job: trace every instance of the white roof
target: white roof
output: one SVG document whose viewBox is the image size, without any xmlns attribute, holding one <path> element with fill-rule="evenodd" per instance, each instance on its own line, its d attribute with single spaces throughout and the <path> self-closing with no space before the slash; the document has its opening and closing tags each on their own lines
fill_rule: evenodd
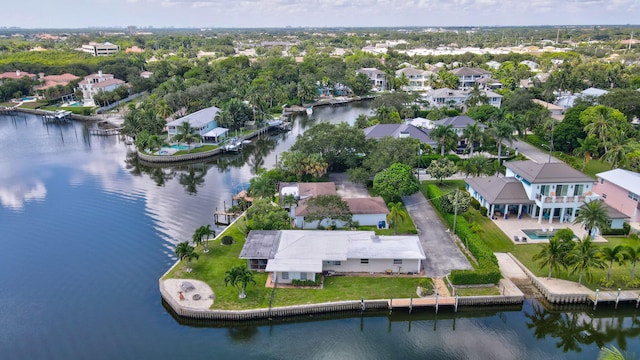
<svg viewBox="0 0 640 360">
<path fill-rule="evenodd" d="M 608 91 L 606 90 L 595 88 L 591 87 L 582 91 L 581 94 L 584 96 L 592 96 L 597 97 L 608 93 Z"/>
<path fill-rule="evenodd" d="M 215 137 L 228 133 L 229 129 L 221 127 L 216 127 L 203 135 L 203 136 L 208 137 Z"/>
<path fill-rule="evenodd" d="M 195 112 L 173 121 L 167 124 L 167 126 L 180 126 L 184 122 L 189 122 L 192 127 L 196 127 L 198 128 L 205 125 L 210 122 L 214 120 L 219 108 L 213 106 Z"/>
<path fill-rule="evenodd" d="M 640 194 L 640 174 L 638 173 L 622 169 L 614 169 L 612 170 L 596 174 L 596 176 L 612 183 L 628 191 L 632 192 L 636 194 Z"/>
<path fill-rule="evenodd" d="M 273 259 L 269 259 L 265 271 L 270 272 L 286 272 L 290 271 L 313 272 L 322 272 L 322 261 L 345 261 L 349 259 L 426 259 L 417 235 L 393 236 L 376 236 L 374 231 L 335 231 L 313 230 L 282 230 L 278 246 Z"/>
</svg>

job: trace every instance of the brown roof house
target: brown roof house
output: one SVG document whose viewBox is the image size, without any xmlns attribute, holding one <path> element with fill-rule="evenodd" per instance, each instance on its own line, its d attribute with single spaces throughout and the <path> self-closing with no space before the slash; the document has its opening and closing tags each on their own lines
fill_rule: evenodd
<svg viewBox="0 0 640 360">
<path fill-rule="evenodd" d="M 307 199 L 320 195 L 337 195 L 336 186 L 334 182 L 325 182 L 323 183 L 280 183 L 279 188 L 279 197 L 281 205 L 290 210 L 290 215 L 294 220 L 294 226 L 298 228 L 315 228 L 319 226 L 317 221 L 309 222 L 305 220 L 307 213 Z M 360 225 L 367 226 L 376 226 L 385 228 L 389 225 L 386 222 L 386 217 L 389 211 L 384 200 L 380 197 L 367 197 L 363 198 L 342 198 L 348 205 L 353 215 L 352 221 L 357 221 Z M 341 228 L 348 227 L 347 223 L 338 220 L 330 219 L 324 219 L 321 225 L 326 227 L 335 224 L 336 227 Z M 292 195 L 296 201 L 292 204 L 287 203 L 285 199 L 287 195 Z"/>
</svg>

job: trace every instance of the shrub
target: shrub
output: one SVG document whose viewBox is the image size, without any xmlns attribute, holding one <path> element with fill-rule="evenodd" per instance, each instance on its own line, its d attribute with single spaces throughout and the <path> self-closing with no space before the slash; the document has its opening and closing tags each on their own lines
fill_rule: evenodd
<svg viewBox="0 0 640 360">
<path fill-rule="evenodd" d="M 479 211 L 482 216 L 487 216 L 488 210 L 486 207 L 482 206 L 483 207 L 480 207 Z"/>
<path fill-rule="evenodd" d="M 229 245 L 233 244 L 234 240 L 233 236 L 227 235 L 221 239 L 221 243 L 224 245 Z"/>
<path fill-rule="evenodd" d="M 640 288 L 640 278 L 636 278 L 633 280 L 629 280 L 631 279 L 627 276 L 625 276 L 622 278 L 624 285 L 625 283 L 625 287 L 630 288 Z"/>
<path fill-rule="evenodd" d="M 311 280 L 303 280 L 295 279 L 290 283 L 294 286 L 317 286 L 317 284 L 315 281 Z"/>
<path fill-rule="evenodd" d="M 602 277 L 599 282 L 600 286 L 604 287 L 605 288 L 611 288 L 614 286 L 615 282 L 612 280 L 607 280 L 607 278 L 606 277 Z"/>
<path fill-rule="evenodd" d="M 602 235 L 629 235 L 630 229 L 630 228 L 629 224 L 625 223 L 624 223 L 622 229 L 613 229 L 607 228 L 602 230 Z"/>
<path fill-rule="evenodd" d="M 471 207 L 472 207 L 477 210 L 480 210 L 481 206 L 480 202 L 476 199 L 475 198 L 471 198 Z"/>
</svg>

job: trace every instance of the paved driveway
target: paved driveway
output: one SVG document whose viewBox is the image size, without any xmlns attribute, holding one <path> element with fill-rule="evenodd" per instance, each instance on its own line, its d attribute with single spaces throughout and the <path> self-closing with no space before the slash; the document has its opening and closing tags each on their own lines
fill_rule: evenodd
<svg viewBox="0 0 640 360">
<path fill-rule="evenodd" d="M 549 162 L 549 152 L 542 151 L 539 149 L 523 141 L 515 139 L 512 144 L 506 143 L 505 145 L 509 146 L 514 149 L 516 149 L 522 154 L 526 157 L 538 163 L 544 163 Z M 560 162 L 562 161 L 552 156 L 551 158 L 551 162 Z"/>
<path fill-rule="evenodd" d="M 472 267 L 453 240 L 437 215 L 431 204 L 424 198 L 423 194 L 419 192 L 411 196 L 403 198 L 404 203 L 418 230 L 418 234 L 426 256 L 426 260 L 424 264 L 425 275 L 429 277 L 440 277 L 445 275 L 454 269 L 472 269 Z"/>
</svg>

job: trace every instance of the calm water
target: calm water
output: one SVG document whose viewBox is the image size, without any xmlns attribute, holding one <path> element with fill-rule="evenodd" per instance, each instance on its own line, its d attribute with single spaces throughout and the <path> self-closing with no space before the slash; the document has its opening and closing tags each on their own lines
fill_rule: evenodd
<svg viewBox="0 0 640 360">
<path fill-rule="evenodd" d="M 0 314 L 0 359 L 142 359 L 151 358 L 174 359 L 226 358 L 299 359 L 531 359 L 596 358 L 598 345 L 613 344 L 640 354 L 636 308 L 616 310 L 548 312 L 532 301 L 520 308 L 442 313 L 436 316 L 430 312 L 409 315 L 397 312 L 375 316 L 315 317 L 300 320 L 229 327 L 177 322 L 161 303 L 156 281 L 174 263 L 174 244 L 190 238 L 195 227 L 212 222 L 211 212 L 230 203 L 231 195 L 247 185 L 256 168 L 273 166 L 277 154 L 287 149 L 304 129 L 317 121 L 353 122 L 358 114 L 370 111 L 364 106 L 314 109 L 313 119 L 298 117 L 292 132 L 260 140 L 257 146 L 249 146 L 241 155 L 174 167 L 145 167 L 127 154 L 127 146 L 114 137 L 91 137 L 83 123 L 46 126 L 35 116 L 0 117 Z"/>
</svg>

